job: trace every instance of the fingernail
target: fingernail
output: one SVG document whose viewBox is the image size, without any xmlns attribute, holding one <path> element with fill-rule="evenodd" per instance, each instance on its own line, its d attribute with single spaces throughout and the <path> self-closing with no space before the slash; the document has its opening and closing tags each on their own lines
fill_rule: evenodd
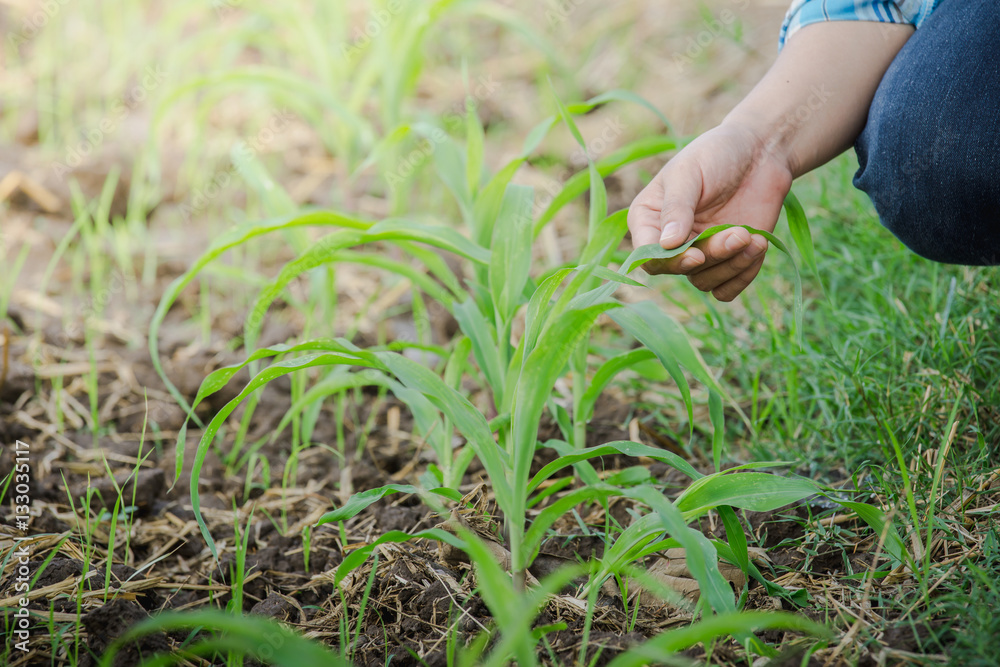
<svg viewBox="0 0 1000 667">
<path fill-rule="evenodd" d="M 765 249 L 756 244 L 752 243 L 744 250 L 744 256 L 751 259 L 757 257 L 763 253 Z"/>
<path fill-rule="evenodd" d="M 670 222 L 665 225 L 662 230 L 660 239 L 661 243 L 671 241 L 673 240 L 680 230 L 680 225 L 676 222 Z"/>
<path fill-rule="evenodd" d="M 685 257 L 680 263 L 679 268 L 683 271 L 689 271 L 699 266 L 702 263 L 696 259 L 692 257 Z"/>
<path fill-rule="evenodd" d="M 737 235 L 733 234 L 726 239 L 725 246 L 726 250 L 730 252 L 734 252 L 746 246 L 746 242 Z"/>
</svg>

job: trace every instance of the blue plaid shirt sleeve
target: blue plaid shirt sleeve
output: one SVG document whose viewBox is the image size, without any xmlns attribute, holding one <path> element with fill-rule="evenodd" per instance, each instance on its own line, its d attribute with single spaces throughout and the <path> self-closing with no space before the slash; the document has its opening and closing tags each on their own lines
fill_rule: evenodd
<svg viewBox="0 0 1000 667">
<path fill-rule="evenodd" d="M 830 21 L 869 21 L 887 23 L 907 23 L 918 27 L 942 0 L 794 0 L 785 17 L 779 37 L 779 49 L 784 46 L 789 37 L 804 26 L 815 23 Z"/>
</svg>

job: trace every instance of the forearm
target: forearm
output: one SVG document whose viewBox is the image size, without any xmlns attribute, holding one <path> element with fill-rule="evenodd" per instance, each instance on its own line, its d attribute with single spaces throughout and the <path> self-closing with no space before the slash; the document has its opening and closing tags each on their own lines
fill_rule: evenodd
<svg viewBox="0 0 1000 667">
<path fill-rule="evenodd" d="M 810 25 L 802 29 L 790 39 L 767 74 L 743 101 L 722 122 L 746 127 L 759 137 L 768 156 L 786 164 L 795 178 L 823 164 L 850 147 L 865 125 L 868 109 L 885 71 L 914 30 L 911 26 L 857 21 L 842 21 Z"/>
</svg>

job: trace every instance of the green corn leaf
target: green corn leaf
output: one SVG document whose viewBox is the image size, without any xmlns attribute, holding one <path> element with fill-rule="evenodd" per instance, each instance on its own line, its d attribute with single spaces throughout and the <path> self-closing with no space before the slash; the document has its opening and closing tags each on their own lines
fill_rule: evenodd
<svg viewBox="0 0 1000 667">
<path fill-rule="evenodd" d="M 511 423 L 513 402 L 517 385 L 517 380 L 520 376 L 524 360 L 526 340 L 522 337 L 510 358 L 504 378 L 503 394 L 497 407 L 498 412 L 507 417 L 501 428 L 509 429 Z"/>
<path fill-rule="evenodd" d="M 573 271 L 586 271 L 590 276 L 619 285 L 626 285 L 634 287 L 647 287 L 643 283 L 633 280 L 599 264 L 589 266 L 584 266 L 576 267 Z M 577 296 L 569 304 L 570 309 L 586 307 L 578 304 L 586 303 L 587 307 L 595 303 L 600 299 L 595 299 L 589 295 L 596 294 L 598 291 L 605 292 L 599 288 Z"/>
<path fill-rule="evenodd" d="M 665 115 L 653 104 L 640 95 L 632 91 L 624 89 L 613 89 L 589 99 L 585 104 L 586 109 L 579 109 L 574 105 L 569 105 L 570 111 L 575 114 L 586 113 L 598 106 L 613 101 L 622 101 L 636 104 L 645 108 L 652 112 L 663 124 L 669 134 L 674 134 L 672 125 Z"/>
<path fill-rule="evenodd" d="M 573 465 L 582 483 L 586 485 L 597 485 L 602 483 L 600 477 L 595 470 L 587 460 L 575 461 Z M 560 458 L 575 456 L 582 450 L 564 440 L 551 439 L 545 442 L 541 447 L 553 449 L 559 454 Z M 526 494 L 531 492 L 527 490 Z"/>
<path fill-rule="evenodd" d="M 678 508 L 692 518 L 723 505 L 728 505 L 749 511 L 771 511 L 798 501 L 815 494 L 820 490 L 816 483 L 806 478 L 795 476 L 774 475 L 765 473 L 746 472 L 737 474 L 718 473 L 699 479 L 685 490 L 676 502 Z"/>
<path fill-rule="evenodd" d="M 879 540 L 885 535 L 884 548 L 900 563 L 906 563 L 910 560 L 905 545 L 896 528 L 885 514 L 878 509 L 866 503 L 848 501 L 826 496 L 848 509 L 853 511 L 872 528 Z"/>
<path fill-rule="evenodd" d="M 696 243 L 703 241 L 722 231 L 733 227 L 733 225 L 718 225 L 705 230 L 696 237 L 675 248 L 667 249 L 663 248 L 658 244 L 648 244 L 634 249 L 627 258 L 620 269 L 621 273 L 626 274 L 630 273 L 646 262 L 653 259 L 667 259 L 679 255 Z M 752 233 L 759 231 L 744 225 Z"/>
<path fill-rule="evenodd" d="M 507 190 L 501 204 L 493 234 L 489 272 L 490 291 L 501 322 L 509 322 L 520 303 L 521 295 L 528 280 L 531 262 L 531 213 L 534 196 L 533 188 L 511 185 Z"/>
<path fill-rule="evenodd" d="M 525 159 L 531 155 L 549 132 L 559 123 L 559 116 L 551 116 L 536 125 L 528 134 L 522 147 L 520 158 Z"/>
<path fill-rule="evenodd" d="M 423 394 L 406 388 L 380 371 L 373 369 L 365 369 L 359 372 L 334 372 L 313 386 L 294 402 L 272 433 L 271 438 L 272 443 L 295 417 L 311 406 L 319 404 L 325 397 L 358 387 L 375 386 L 387 388 L 408 407 L 416 425 L 416 432 L 423 435 L 432 445 L 439 456 L 442 447 L 451 445 L 450 439 L 444 432 L 437 409 L 431 404 Z M 347 367 L 339 367 L 343 370 L 347 371 Z"/>
<path fill-rule="evenodd" d="M 724 505 L 717 508 L 724 525 L 729 546 L 736 565 L 749 576 L 750 572 L 750 562 L 747 541 L 742 525 L 732 507 Z"/>
<path fill-rule="evenodd" d="M 590 580 L 584 592 L 588 595 L 593 586 L 601 587 L 608 577 L 619 572 L 629 564 L 638 561 L 646 556 L 668 548 L 679 547 L 680 543 L 675 540 L 655 540 L 665 532 L 658 514 L 650 513 L 637 518 L 621 533 L 604 553 L 599 570 Z"/>
<path fill-rule="evenodd" d="M 405 242 L 397 242 L 407 255 L 412 256 L 424 263 L 430 269 L 433 276 L 403 261 L 394 260 L 382 253 L 345 250 L 335 252 L 327 258 L 330 264 L 350 263 L 368 266 L 406 278 L 428 295 L 448 307 L 459 296 L 464 298 L 465 292 L 461 288 L 454 274 L 440 255 L 429 249 Z M 448 289 L 443 289 L 434 277 L 445 284 Z"/>
<path fill-rule="evenodd" d="M 115 659 L 123 647 L 146 635 L 189 629 L 199 632 L 199 638 L 210 632 L 220 634 L 199 640 L 184 649 L 185 654 L 208 657 L 216 653 L 232 652 L 245 656 L 252 656 L 280 667 L 300 667 L 304 665 L 319 667 L 348 667 L 348 663 L 332 653 L 319 642 L 307 640 L 276 621 L 252 615 L 247 616 L 214 609 L 203 609 L 180 612 L 163 612 L 130 627 L 127 632 L 113 642 L 98 663 L 102 667 L 120 664 Z M 177 655 L 170 654 L 143 660 L 143 667 L 177 664 Z"/>
<path fill-rule="evenodd" d="M 490 254 L 488 250 L 474 243 L 452 227 L 444 225 L 429 225 L 405 219 L 391 218 L 376 223 L 367 230 L 363 242 L 384 241 L 397 241 L 402 240 L 419 242 L 448 251 L 478 263 L 489 264 Z"/>
<path fill-rule="evenodd" d="M 612 254 L 623 239 L 627 228 L 627 220 L 628 210 L 624 209 L 608 216 L 595 226 L 581 254 L 578 264 L 583 265 L 595 263 L 603 268 L 608 262 Z"/>
<path fill-rule="evenodd" d="M 504 371 L 501 367 L 498 346 L 493 329 L 484 317 L 473 299 L 467 299 L 466 301 L 453 307 L 452 311 L 462 331 L 472 342 L 472 350 L 476 360 L 485 377 L 487 383 L 496 395 L 502 395 L 504 388 Z"/>
<path fill-rule="evenodd" d="M 764 586 L 769 596 L 775 596 L 783 598 L 799 606 L 803 606 L 808 603 L 809 597 L 808 591 L 804 589 L 790 590 L 767 580 L 753 562 L 749 560 L 749 553 L 747 559 L 747 568 L 746 573 Z M 737 566 L 742 567 L 734 549 L 728 544 L 720 540 L 712 540 L 720 557 Z"/>
<path fill-rule="evenodd" d="M 466 298 L 467 294 L 460 281 L 445 259 L 436 249 L 405 241 L 398 240 L 394 243 L 401 248 L 407 256 L 411 256 L 423 264 L 435 278 L 441 281 L 450 292 L 452 296 L 452 301 L 446 300 L 433 290 L 426 289 L 421 281 L 413 281 L 431 296 L 437 299 L 447 306 L 450 302 Z"/>
<path fill-rule="evenodd" d="M 669 249 L 664 249 L 656 244 L 649 244 L 634 250 L 621 268 L 621 272 L 628 273 L 647 261 L 651 259 L 665 259 L 673 257 L 681 253 L 692 245 L 720 232 L 738 225 L 718 225 L 704 231 L 696 238 L 677 248 Z M 758 234 L 763 236 L 773 245 L 788 256 L 793 266 L 793 272 L 792 276 L 794 284 L 793 311 L 795 322 L 795 332 L 796 342 L 801 348 L 802 340 L 802 324 L 803 302 L 801 277 L 793 255 L 781 240 L 769 232 L 744 225 L 739 225 L 752 234 Z"/>
<path fill-rule="evenodd" d="M 283 354 L 295 354 L 303 352 L 317 352 L 330 351 L 341 352 L 345 351 L 344 341 L 333 339 L 316 339 L 292 345 L 282 343 L 256 350 L 242 361 L 235 364 L 228 365 L 211 372 L 202 382 L 195 397 L 195 406 L 205 398 L 217 392 L 226 386 L 233 376 L 253 362 Z"/>
<path fill-rule="evenodd" d="M 347 367 L 336 367 L 335 371 L 313 386 L 294 401 L 277 426 L 273 429 L 270 440 L 273 443 L 290 423 L 300 414 L 312 406 L 319 404 L 328 396 L 342 393 L 350 389 L 370 386 L 391 387 L 393 382 L 389 377 L 379 371 L 372 369 L 368 369 L 355 373 L 347 372 Z M 336 372 L 342 370 L 346 372 Z"/>
<path fill-rule="evenodd" d="M 639 348 L 616 355 L 604 362 L 596 371 L 590 381 L 586 391 L 581 400 L 582 416 L 588 422 L 593 418 L 596 401 L 610 382 L 621 372 L 639 363 L 656 358 L 652 352 L 645 348 Z"/>
<path fill-rule="evenodd" d="M 585 502 L 601 501 L 610 497 L 622 495 L 623 489 L 603 483 L 594 483 L 574 490 L 559 498 L 539 512 L 532 522 L 524 537 L 525 563 L 529 564 L 532 557 L 536 552 L 551 526 L 573 508 Z"/>
<path fill-rule="evenodd" d="M 653 136 L 644 138 L 628 144 L 596 162 L 598 172 L 602 178 L 613 173 L 626 164 L 677 148 L 677 142 L 672 138 L 664 136 Z M 590 175 L 589 170 L 579 172 L 568 180 L 546 209 L 535 222 L 534 233 L 536 237 L 544 226 L 549 223 L 564 206 L 587 190 L 590 185 Z"/>
<path fill-rule="evenodd" d="M 230 152 L 232 163 L 250 191 L 254 191 L 263 203 L 269 215 L 287 215 L 293 213 L 298 207 L 292 198 L 282 185 L 272 178 L 260 160 L 254 159 L 254 153 L 246 143 L 241 140 L 234 145 Z"/>
<path fill-rule="evenodd" d="M 472 202 L 467 187 L 467 172 L 466 157 L 456 143 L 441 130 L 437 129 L 432 139 L 427 139 L 434 142 L 434 150 L 433 155 L 435 168 L 441 180 L 452 193 L 463 214 L 463 218 L 467 220 L 471 218 L 472 208 Z"/>
<path fill-rule="evenodd" d="M 738 471 L 745 470 L 751 470 L 769 468 L 773 468 L 788 467 L 794 465 L 796 461 L 785 461 L 773 460 L 771 461 L 755 461 L 731 467 L 720 473 L 713 473 L 714 475 L 725 474 L 731 474 Z"/>
<path fill-rule="evenodd" d="M 512 161 L 503 167 L 480 191 L 474 202 L 473 209 L 473 239 L 478 245 L 486 246 L 492 240 L 495 221 L 503 199 L 511 180 L 525 159 L 520 158 Z"/>
<path fill-rule="evenodd" d="M 710 419 L 713 429 L 712 447 L 714 468 L 717 473 L 721 470 L 721 463 L 725 439 L 725 426 L 722 401 L 718 393 L 712 390 L 709 394 L 709 403 Z"/>
<path fill-rule="evenodd" d="M 472 243 L 451 228 L 424 225 L 408 221 L 389 219 L 373 225 L 367 233 L 343 232 L 332 234 L 310 247 L 300 256 L 285 266 L 279 274 L 258 296 L 248 315 L 244 334 L 248 348 L 252 346 L 263 322 L 268 308 L 290 282 L 304 272 L 344 257 L 342 247 L 380 240 L 392 240 L 402 245 L 405 241 L 415 241 L 425 243 L 483 263 L 489 261 L 489 252 Z M 400 273 L 425 286 L 446 304 L 451 300 L 419 273 L 398 263 L 390 264 L 388 260 L 367 260 L 373 264 L 382 264 L 399 269 Z M 443 277 L 446 284 L 456 287 L 454 276 L 439 257 L 421 254 L 435 268 L 435 273 Z M 407 249 L 414 249 L 407 244 Z"/>
<path fill-rule="evenodd" d="M 550 395 L 547 401 L 547 409 L 559 427 L 563 438 L 567 440 L 571 440 L 573 436 L 572 418 L 568 410 L 560 404 L 556 402 L 555 397 Z"/>
<path fill-rule="evenodd" d="M 523 619 L 518 619 L 515 607 L 509 603 L 513 592 L 509 575 L 502 569 L 495 556 L 482 542 L 469 531 L 463 530 L 459 532 L 466 538 L 468 555 L 475 565 L 480 593 L 500 627 L 511 628 L 523 623 Z"/>
<path fill-rule="evenodd" d="M 244 340 L 247 348 L 251 349 L 255 346 L 257 337 L 263 325 L 267 311 L 288 285 L 299 276 L 330 261 L 333 255 L 344 248 L 362 243 L 364 236 L 362 231 L 336 231 L 311 245 L 293 261 L 286 263 L 276 277 L 264 288 L 259 293 L 247 315 L 244 330 Z"/>
<path fill-rule="evenodd" d="M 468 358 L 472 351 L 472 340 L 467 336 L 458 336 L 453 342 L 451 353 L 447 361 L 445 369 L 444 378 L 446 384 L 460 391 L 462 381 L 468 367 Z"/>
<path fill-rule="evenodd" d="M 634 489 L 625 490 L 624 494 L 642 501 L 656 512 L 667 532 L 682 545 L 686 552 L 686 564 L 693 578 L 698 581 L 702 596 L 718 614 L 735 610 L 735 599 L 731 588 L 718 569 L 718 556 L 714 545 L 699 531 L 688 527 L 679 507 L 670 502 L 658 491 L 650 487 L 638 487 Z"/>
<path fill-rule="evenodd" d="M 341 351 L 345 349 L 342 341 L 330 339 L 317 339 L 294 345 L 278 344 L 256 351 L 240 363 L 224 367 L 210 373 L 202 382 L 179 432 L 175 454 L 175 481 L 180 478 L 185 458 L 187 429 L 189 420 L 193 419 L 197 420 L 194 411 L 206 397 L 215 393 L 224 387 L 235 374 L 253 362 L 281 354 L 291 354 L 303 352 L 330 351 Z"/>
<path fill-rule="evenodd" d="M 461 500 L 462 495 L 453 489 L 437 488 L 426 490 L 410 485 L 403 485 L 392 484 L 354 494 L 348 500 L 342 507 L 324 514 L 317 522 L 317 526 L 332 522 L 344 521 L 352 518 L 371 505 L 388 495 L 396 493 L 413 494 L 418 495 L 433 503 L 437 502 L 429 494 L 434 494 L 456 502 Z"/>
<path fill-rule="evenodd" d="M 608 203 L 606 186 L 594 162 L 590 160 L 588 166 L 588 170 L 590 186 L 590 202 L 588 218 L 588 239 L 592 239 L 601 221 L 607 217 L 608 209 Z M 627 210 L 625 214 L 627 217 Z"/>
<path fill-rule="evenodd" d="M 661 362 L 668 354 L 684 366 L 693 376 L 709 389 L 718 393 L 725 399 L 745 418 L 741 409 L 717 381 L 706 363 L 692 343 L 684 328 L 675 320 L 650 301 L 629 304 L 626 308 L 612 314 L 612 318 L 618 320 L 616 316 L 626 312 L 635 313 L 638 317 L 639 322 L 634 318 L 629 318 L 630 333 L 656 353 Z"/>
<path fill-rule="evenodd" d="M 607 299 L 586 299 L 586 291 L 582 295 L 580 290 L 585 290 L 588 285 L 592 283 L 593 273 L 600 268 L 595 263 L 573 267 L 573 273 L 567 286 L 549 311 L 547 324 L 542 330 L 542 335 L 553 323 L 558 321 L 566 312 L 574 310 L 582 310 L 601 303 L 608 303 Z M 613 285 L 604 285 L 604 292 L 612 293 L 617 287 Z M 586 306 L 575 305 L 586 300 Z"/>
<path fill-rule="evenodd" d="M 253 238 L 278 231 L 308 226 L 319 226 L 338 227 L 359 230 L 369 229 L 374 223 L 330 212 L 316 212 L 291 218 L 271 219 L 240 226 L 216 238 L 211 245 L 185 273 L 175 279 L 167 288 L 150 322 L 149 339 L 149 349 L 153 366 L 169 392 L 183 409 L 190 412 L 191 409 L 185 398 L 165 374 L 160 358 L 158 334 L 167 313 L 176 301 L 182 291 L 208 264 L 228 250 L 244 243 Z M 196 424 L 203 425 L 199 418 L 193 415 Z"/>
<path fill-rule="evenodd" d="M 613 486 L 635 486 L 639 484 L 650 484 L 656 481 L 652 476 L 649 469 L 643 465 L 637 465 L 612 473 L 605 478 L 605 482 Z"/>
<path fill-rule="evenodd" d="M 373 165 L 385 159 L 393 153 L 411 133 L 412 129 L 409 124 L 404 123 L 397 126 L 390 132 L 378 140 L 364 161 L 352 172 L 351 177 L 352 181 L 367 169 Z"/>
<path fill-rule="evenodd" d="M 597 107 L 611 101 L 622 101 L 636 103 L 652 111 L 665 125 L 669 134 L 673 134 L 672 126 L 668 119 L 652 104 L 644 98 L 630 90 L 616 89 L 601 94 L 583 103 L 574 103 L 566 105 L 566 109 L 570 114 L 577 115 L 585 114 Z M 526 158 L 534 151 L 548 133 L 560 120 L 561 116 L 555 115 L 547 118 L 539 123 L 529 132 L 522 149 L 521 156 Z"/>
<path fill-rule="evenodd" d="M 665 632 L 618 656 L 609 663 L 609 667 L 637 667 L 658 663 L 675 654 L 700 643 L 708 645 L 722 637 L 751 634 L 758 631 L 779 629 L 797 632 L 823 638 L 831 637 L 830 630 L 800 615 L 784 612 L 730 612 L 709 617 L 688 626 Z"/>
<path fill-rule="evenodd" d="M 510 463 L 495 442 L 486 420 L 465 397 L 449 386 L 430 369 L 400 355 L 387 352 L 378 352 L 373 355 L 406 386 L 423 393 L 455 426 L 475 450 L 491 481 L 498 505 L 503 509 L 510 507 L 512 499 L 512 490 L 506 476 Z"/>
<path fill-rule="evenodd" d="M 200 495 L 198 491 L 202 468 L 210 447 L 222 425 L 232 412 L 249 396 L 260 387 L 282 376 L 305 369 L 335 365 L 353 365 L 370 366 L 377 365 L 377 361 L 368 353 L 360 351 L 356 353 L 345 346 L 342 353 L 334 352 L 323 352 L 305 355 L 277 362 L 259 372 L 238 395 L 225 405 L 206 427 L 196 451 L 191 472 L 191 492 L 192 510 L 202 534 L 214 557 L 218 558 L 216 546 L 200 511 Z"/>
<path fill-rule="evenodd" d="M 563 122 L 568 128 L 578 145 L 582 148 L 586 149 L 586 143 L 578 127 L 574 121 L 572 116 L 555 91 L 550 78 L 549 83 L 550 91 L 557 107 L 558 112 Z"/>
<path fill-rule="evenodd" d="M 600 304 L 584 310 L 572 311 L 564 314 L 540 335 L 536 346 L 524 360 L 516 391 L 512 413 L 513 474 L 515 479 L 527 479 L 536 444 L 539 422 L 545 402 L 555 382 L 562 373 L 570 355 L 593 325 L 598 315 L 613 308 L 616 304 Z"/>
<path fill-rule="evenodd" d="M 570 268 L 564 268 L 555 272 L 541 282 L 529 301 L 525 322 L 525 333 L 522 341 L 524 348 L 530 352 L 534 348 L 538 336 L 546 323 L 551 312 L 551 301 L 562 282 L 574 271 Z"/>
<path fill-rule="evenodd" d="M 469 201 L 474 202 L 479 191 L 483 170 L 484 148 L 484 129 L 478 115 L 476 104 L 473 98 L 469 96 L 466 101 L 466 134 L 467 148 L 466 169 L 467 189 Z"/>
<path fill-rule="evenodd" d="M 689 429 L 693 435 L 693 402 L 688 382 L 678 362 L 678 350 L 662 337 L 663 330 L 658 328 L 655 321 L 651 321 L 652 315 L 635 308 L 635 304 L 631 304 L 611 314 L 612 319 L 628 333 L 654 353 L 676 384 L 686 407 L 688 415 Z M 670 317 L 663 314 L 661 321 L 675 322 Z M 685 344 L 690 347 L 686 334 L 681 337 Z M 676 335 L 676 330 L 671 326 L 671 331 Z"/>
<path fill-rule="evenodd" d="M 550 477 L 556 472 L 583 461 L 602 456 L 617 454 L 633 457 L 645 457 L 665 463 L 687 475 L 694 480 L 703 477 L 689 463 L 672 452 L 631 441 L 616 441 L 584 449 L 576 450 L 571 454 L 563 454 L 559 458 L 543 467 L 531 480 L 527 488 L 527 492 L 531 493 L 544 481 Z M 550 442 L 545 445 L 551 446 Z"/>
<path fill-rule="evenodd" d="M 566 586 L 575 578 L 586 573 L 586 565 L 574 564 L 562 567 L 541 580 L 540 584 L 520 593 L 512 589 L 510 576 L 497 565 L 495 555 L 485 547 L 480 539 L 463 530 L 462 535 L 467 539 L 470 557 L 476 568 L 477 579 L 484 602 L 492 613 L 501 634 L 486 660 L 477 662 L 485 667 L 506 667 L 515 659 L 519 665 L 536 665 L 537 633 L 534 622 L 542 608 L 558 591 Z"/>
<path fill-rule="evenodd" d="M 812 237 L 804 209 L 795 195 L 790 191 L 786 197 L 783 204 L 792 238 L 806 264 L 819 282 L 819 274 Z"/>
</svg>

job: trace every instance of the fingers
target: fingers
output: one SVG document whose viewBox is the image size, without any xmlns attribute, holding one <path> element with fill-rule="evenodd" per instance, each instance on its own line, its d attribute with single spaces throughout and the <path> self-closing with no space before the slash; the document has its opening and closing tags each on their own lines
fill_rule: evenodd
<svg viewBox="0 0 1000 667">
<path fill-rule="evenodd" d="M 651 260 L 642 265 L 642 270 L 651 275 L 670 274 L 677 275 L 686 275 L 702 266 L 705 262 L 705 254 L 698 248 L 693 246 L 675 258 Z"/>
<path fill-rule="evenodd" d="M 695 213 L 700 201 L 702 193 L 701 179 L 695 174 L 700 174 L 700 170 L 686 169 L 682 171 L 674 170 L 669 175 L 664 173 L 664 195 L 659 217 L 659 224 L 661 231 L 658 241 L 662 247 L 669 249 L 677 247 L 688 241 L 691 236 L 694 223 Z"/>
<path fill-rule="evenodd" d="M 674 248 L 689 240 L 693 228 L 695 211 L 701 196 L 700 170 L 679 168 L 674 158 L 634 200 L 628 213 L 628 224 L 634 247 L 657 243 L 666 248 Z"/>
<path fill-rule="evenodd" d="M 732 301 L 744 291 L 757 276 L 763 264 L 764 256 L 762 255 L 755 263 L 737 276 L 712 291 L 713 296 L 718 300 L 724 302 L 728 302 Z"/>
<path fill-rule="evenodd" d="M 746 229 L 739 227 L 718 233 L 690 248 L 683 253 L 673 258 L 648 263 L 643 267 L 648 273 L 689 275 L 709 269 L 737 257 L 752 245 L 751 234 Z M 760 237 L 763 242 L 763 249 L 766 249 L 766 240 Z"/>
<path fill-rule="evenodd" d="M 710 292 L 721 301 L 731 301 L 743 291 L 756 276 L 760 269 L 768 246 L 766 239 L 759 235 L 753 235 L 749 244 L 728 259 L 696 270 L 689 274 L 689 281 L 700 290 Z"/>
</svg>

